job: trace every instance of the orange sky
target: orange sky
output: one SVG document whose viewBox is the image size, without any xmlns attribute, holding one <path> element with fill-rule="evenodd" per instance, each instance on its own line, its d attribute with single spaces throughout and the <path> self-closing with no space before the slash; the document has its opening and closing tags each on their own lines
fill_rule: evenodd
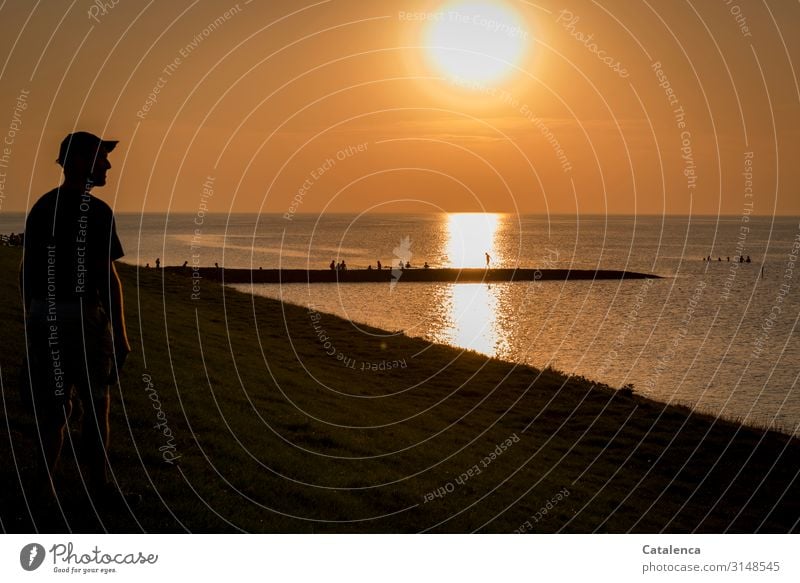
<svg viewBox="0 0 800 583">
<path fill-rule="evenodd" d="M 422 210 L 578 213 L 735 214 L 800 214 L 798 147 L 800 130 L 800 92 L 793 64 L 798 62 L 800 7 L 796 2 L 715 1 L 701 2 L 570 2 L 567 15 L 562 2 L 484 2 L 505 6 L 517 14 L 526 45 L 524 57 L 502 82 L 477 89 L 460 87 L 435 66 L 426 44 L 427 23 L 407 17 L 407 13 L 448 14 L 459 11 L 457 4 L 431 1 L 227 2 L 121 2 L 104 10 L 89 2 L 49 1 L 32 10 L 33 2 L 11 0 L 0 9 L 0 133 L 6 143 L 0 151 L 0 212 L 25 211 L 41 193 L 58 184 L 60 169 L 54 162 L 59 141 L 72 129 L 85 129 L 122 142 L 113 155 L 109 184 L 99 193 L 119 211 L 197 211 L 207 177 L 213 177 L 213 196 L 206 201 L 213 212 L 417 211 Z M 752 196 L 743 174 L 746 160 L 752 172 Z M 145 112 L 149 94 L 158 86 L 158 95 Z"/>
</svg>

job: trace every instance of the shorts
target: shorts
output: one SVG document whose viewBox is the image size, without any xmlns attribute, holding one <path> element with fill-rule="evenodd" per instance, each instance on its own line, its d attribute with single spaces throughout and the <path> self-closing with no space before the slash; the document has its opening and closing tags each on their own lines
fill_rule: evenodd
<svg viewBox="0 0 800 583">
<path fill-rule="evenodd" d="M 61 416 L 65 405 L 72 400 L 74 391 L 84 402 L 107 397 L 109 390 L 109 381 L 113 365 L 113 341 L 108 317 L 101 305 L 82 304 L 78 301 L 49 303 L 41 300 L 32 300 L 26 321 L 27 351 L 32 398 L 38 414 Z"/>
</svg>

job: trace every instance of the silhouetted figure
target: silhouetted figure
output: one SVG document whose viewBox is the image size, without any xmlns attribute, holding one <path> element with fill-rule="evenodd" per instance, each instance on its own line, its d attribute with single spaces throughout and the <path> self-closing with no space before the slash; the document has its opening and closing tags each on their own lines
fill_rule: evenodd
<svg viewBox="0 0 800 583">
<path fill-rule="evenodd" d="M 342 260 L 341 265 L 341 269 L 342 271 L 346 271 L 347 269 L 346 261 Z"/>
<path fill-rule="evenodd" d="M 486 268 L 489 268 L 490 264 L 491 258 L 488 252 L 485 253 L 486 264 Z"/>
<path fill-rule="evenodd" d="M 148 269 L 150 268 L 150 264 L 148 263 L 146 263 L 145 268 Z"/>
<path fill-rule="evenodd" d="M 747 263 L 751 263 L 751 259 L 749 255 L 747 255 L 746 258 L 745 262 Z"/>
<path fill-rule="evenodd" d="M 155 263 L 156 269 L 160 269 L 160 263 L 161 265 L 160 258 L 156 258 Z"/>
<path fill-rule="evenodd" d="M 219 265 L 218 262 L 215 262 L 214 265 L 216 269 L 219 269 Z"/>
<path fill-rule="evenodd" d="M 373 269 L 371 264 L 369 264 L 367 268 L 367 270 L 371 270 Z"/>
<path fill-rule="evenodd" d="M 400 261 L 398 265 L 399 265 L 400 270 L 404 270 L 404 265 L 402 261 Z"/>
<path fill-rule="evenodd" d="M 407 269 L 410 269 L 411 267 L 410 261 L 407 261 L 405 265 L 406 270 Z"/>
<path fill-rule="evenodd" d="M 182 265 L 183 268 L 186 268 L 188 265 L 188 260 L 185 260 L 183 264 Z"/>
<path fill-rule="evenodd" d="M 430 266 L 429 265 L 426 260 L 426 262 L 424 264 L 424 269 L 429 269 Z"/>
<path fill-rule="evenodd" d="M 30 388 L 36 412 L 36 441 L 44 450 L 33 458 L 44 461 L 42 485 L 48 496 L 57 496 L 53 476 L 63 447 L 64 433 L 75 404 L 79 398 L 87 417 L 83 421 L 80 460 L 86 464 L 86 484 L 95 503 L 108 502 L 117 490 L 107 482 L 107 449 L 109 442 L 110 385 L 116 383 L 129 349 L 122 305 L 122 289 L 114 264 L 124 253 L 116 231 L 113 211 L 106 203 L 90 194 L 93 187 L 106 185 L 106 173 L 111 167 L 107 157 L 117 144 L 85 132 L 69 134 L 62 142 L 57 161 L 63 168 L 64 180 L 59 187 L 45 194 L 33 205 L 26 219 L 24 254 L 20 274 L 27 341 L 27 366 L 31 382 Z"/>
<path fill-rule="evenodd" d="M 336 265 L 334 260 L 331 260 L 330 264 L 329 265 L 330 270 L 334 270 L 336 269 Z"/>
<path fill-rule="evenodd" d="M 377 269 L 380 270 L 382 269 L 382 264 L 379 259 L 377 262 Z"/>
<path fill-rule="evenodd" d="M 744 261 L 744 256 L 741 256 L 740 254 L 739 259 L 739 263 L 743 263 Z"/>
<path fill-rule="evenodd" d="M 711 261 L 711 257 L 712 256 L 708 255 L 706 260 L 709 262 Z"/>
<path fill-rule="evenodd" d="M 727 256 L 727 262 L 730 262 L 730 258 L 731 257 Z"/>
</svg>

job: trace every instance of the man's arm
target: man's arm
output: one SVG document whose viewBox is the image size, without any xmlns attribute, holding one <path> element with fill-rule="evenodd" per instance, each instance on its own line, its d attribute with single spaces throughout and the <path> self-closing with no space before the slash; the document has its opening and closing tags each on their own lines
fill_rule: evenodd
<svg viewBox="0 0 800 583">
<path fill-rule="evenodd" d="M 30 301 L 29 292 L 25 286 L 24 277 L 25 263 L 24 256 L 20 263 L 19 270 L 19 288 L 21 297 L 23 304 L 23 313 L 27 318 L 28 308 Z"/>
<path fill-rule="evenodd" d="M 126 354 L 132 351 L 128 340 L 124 315 L 122 285 L 115 267 L 115 263 L 110 261 L 109 282 L 109 301 L 110 319 L 114 342 L 115 353 L 122 353 Z"/>
</svg>

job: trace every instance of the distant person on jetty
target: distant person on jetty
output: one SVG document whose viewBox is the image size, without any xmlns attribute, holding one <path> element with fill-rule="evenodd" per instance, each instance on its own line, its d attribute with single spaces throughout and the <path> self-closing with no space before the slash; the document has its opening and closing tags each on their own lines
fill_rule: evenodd
<svg viewBox="0 0 800 583">
<path fill-rule="evenodd" d="M 31 391 L 42 452 L 37 458 L 43 462 L 42 486 L 46 499 L 56 495 L 54 476 L 63 445 L 64 433 L 72 411 L 74 395 L 79 397 L 87 416 L 83 423 L 80 461 L 86 464 L 89 493 L 96 502 L 108 501 L 117 490 L 107 480 L 107 450 L 109 443 L 110 384 L 116 383 L 119 372 L 130 349 L 124 319 L 122 289 L 114 264 L 124 253 L 116 231 L 113 211 L 106 203 L 90 194 L 92 188 L 106 185 L 106 173 L 111 167 L 107 156 L 119 142 L 103 140 L 85 131 L 68 135 L 62 142 L 57 161 L 63 167 L 64 181 L 60 186 L 43 195 L 33 206 L 27 216 L 24 252 L 20 273 L 27 339 L 27 361 Z"/>
<path fill-rule="evenodd" d="M 156 269 L 160 269 L 161 265 L 160 258 L 156 258 L 155 263 Z"/>
<path fill-rule="evenodd" d="M 183 264 L 182 263 L 182 268 L 186 268 L 188 265 L 188 260 L 185 260 Z"/>
<path fill-rule="evenodd" d="M 424 264 L 423 268 L 425 269 L 429 269 L 430 267 L 427 261 Z"/>
<path fill-rule="evenodd" d="M 334 270 L 336 269 L 336 265 L 334 260 L 332 259 L 329 265 L 330 270 Z"/>
<path fill-rule="evenodd" d="M 411 269 L 411 266 L 410 261 L 407 261 L 405 265 L 406 270 L 407 269 Z"/>
<path fill-rule="evenodd" d="M 485 254 L 486 266 L 487 270 L 489 268 L 491 259 L 490 255 L 487 251 Z"/>
<path fill-rule="evenodd" d="M 751 263 L 751 259 L 749 255 L 747 255 L 746 258 L 745 262 L 747 263 Z"/>
<path fill-rule="evenodd" d="M 382 264 L 380 260 L 378 260 L 377 263 L 377 269 L 380 270 L 382 269 Z"/>
</svg>

